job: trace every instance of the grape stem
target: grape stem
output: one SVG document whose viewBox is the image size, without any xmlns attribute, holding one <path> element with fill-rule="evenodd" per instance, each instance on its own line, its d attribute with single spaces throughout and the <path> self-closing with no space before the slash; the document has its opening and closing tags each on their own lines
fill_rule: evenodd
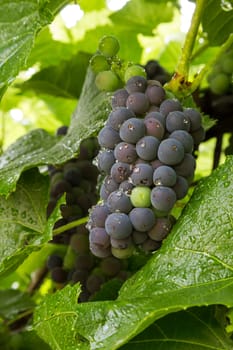
<svg viewBox="0 0 233 350">
<path fill-rule="evenodd" d="M 53 234 L 54 236 L 66 231 L 73 228 L 78 226 L 84 223 L 86 223 L 88 218 L 86 217 L 79 219 L 68 223 L 68 224 L 61 226 L 53 230 Z"/>
</svg>

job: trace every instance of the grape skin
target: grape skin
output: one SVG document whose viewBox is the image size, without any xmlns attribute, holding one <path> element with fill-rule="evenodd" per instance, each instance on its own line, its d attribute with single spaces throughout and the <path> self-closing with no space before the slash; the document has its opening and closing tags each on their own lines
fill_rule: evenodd
<svg viewBox="0 0 233 350">
<path fill-rule="evenodd" d="M 140 76 L 132 76 L 127 82 L 125 87 L 129 94 L 136 92 L 145 92 L 147 85 L 147 81 L 144 77 Z"/>
<path fill-rule="evenodd" d="M 149 100 L 145 94 L 140 92 L 132 92 L 128 97 L 126 103 L 127 108 L 128 108 L 133 111 L 136 115 L 142 115 L 148 110 L 149 106 Z"/>
<path fill-rule="evenodd" d="M 100 195 L 101 199 L 106 200 L 111 192 L 118 189 L 119 185 L 112 177 L 113 176 L 106 176 L 103 181 L 100 188 Z"/>
<path fill-rule="evenodd" d="M 151 165 L 142 163 L 137 163 L 139 164 L 135 165 L 132 171 L 130 178 L 134 186 L 142 185 L 145 186 L 151 186 L 153 182 L 153 169 Z"/>
<path fill-rule="evenodd" d="M 169 165 L 176 165 L 180 163 L 183 160 L 184 156 L 184 148 L 180 141 L 177 140 L 172 138 L 169 138 L 162 141 L 161 142 L 158 148 L 158 159 L 163 163 Z"/>
<path fill-rule="evenodd" d="M 106 231 L 105 228 L 101 227 L 93 227 L 90 231 L 89 239 L 90 243 L 90 244 L 97 245 L 101 248 L 107 249 L 110 245 L 110 240 L 109 236 Z"/>
<path fill-rule="evenodd" d="M 135 115 L 132 111 L 125 107 L 119 107 L 114 110 L 109 114 L 107 122 L 114 130 L 119 131 L 120 127 L 123 123 L 125 121 L 130 118 L 136 117 L 135 116 Z"/>
<path fill-rule="evenodd" d="M 114 181 L 119 184 L 120 183 L 128 178 L 131 172 L 129 164 L 122 162 L 117 162 L 112 166 L 111 171 L 111 176 Z"/>
<path fill-rule="evenodd" d="M 171 133 L 176 130 L 184 130 L 189 131 L 190 129 L 190 124 L 191 124 L 189 119 L 183 112 L 179 111 L 172 111 L 174 112 L 169 112 L 166 119 L 166 129 Z"/>
<path fill-rule="evenodd" d="M 151 194 L 151 202 L 154 208 L 159 211 L 162 212 L 170 212 L 170 211 L 173 207 L 177 199 L 176 193 L 175 192 L 172 188 L 164 186 L 157 186 L 152 189 Z"/>
<path fill-rule="evenodd" d="M 101 150 L 98 154 L 97 159 L 98 167 L 99 171 L 104 173 L 106 174 L 110 174 L 110 172 L 111 168 L 115 161 L 115 158 L 113 150 L 107 149 L 103 150 Z"/>
<path fill-rule="evenodd" d="M 114 237 L 112 238 L 120 239 L 128 237 L 132 232 L 132 225 L 128 216 L 124 213 L 112 213 L 106 218 L 105 225 L 105 229 L 109 236 Z"/>
<path fill-rule="evenodd" d="M 193 132 L 197 130 L 201 127 L 201 114 L 196 110 L 192 108 L 185 108 L 184 111 L 185 117 L 186 115 L 189 119 L 191 124 L 190 127 L 190 132 Z"/>
<path fill-rule="evenodd" d="M 149 237 L 154 240 L 158 241 L 162 241 L 169 233 L 172 227 L 172 221 L 170 217 L 170 216 L 166 217 L 163 217 L 157 218 L 156 222 L 154 226 L 148 233 Z"/>
<path fill-rule="evenodd" d="M 188 182 L 184 177 L 178 175 L 177 178 L 176 184 L 173 187 L 174 192 L 175 190 L 176 196 L 178 200 L 184 198 L 188 192 L 189 187 Z"/>
<path fill-rule="evenodd" d="M 130 196 L 130 199 L 134 207 L 149 207 L 151 206 L 150 197 L 151 193 L 151 189 L 149 187 L 141 186 L 137 186 L 133 188 L 133 189 Z"/>
<path fill-rule="evenodd" d="M 113 256 L 119 259 L 126 259 L 133 255 L 134 249 L 134 245 L 132 245 L 134 244 L 130 245 L 126 248 L 123 249 L 117 248 L 112 247 L 111 250 Z"/>
<path fill-rule="evenodd" d="M 171 187 L 175 185 L 176 181 L 177 178 L 176 173 L 173 168 L 169 167 L 171 166 L 162 165 L 156 169 L 155 170 L 153 174 L 153 183 L 157 186 L 164 186 Z"/>
<path fill-rule="evenodd" d="M 97 74 L 95 79 L 95 83 L 97 87 L 100 91 L 113 91 L 117 89 L 119 85 L 119 81 L 118 78 L 115 73 L 109 70 L 104 70 L 106 71 L 101 71 L 98 73 Z"/>
<path fill-rule="evenodd" d="M 132 239 L 131 235 L 125 238 L 119 239 L 118 239 L 111 237 L 110 238 L 111 245 L 113 248 L 124 249 L 125 249 L 132 245 Z"/>
<path fill-rule="evenodd" d="M 132 205 L 130 199 L 123 191 L 118 190 L 113 192 L 109 195 L 109 196 L 106 203 L 111 212 L 116 212 L 129 213 L 132 208 Z"/>
<path fill-rule="evenodd" d="M 151 111 L 147 113 L 145 117 L 145 121 L 150 118 L 153 118 L 157 120 L 161 123 L 164 128 L 165 128 L 166 122 L 166 118 L 163 114 L 158 111 Z"/>
<path fill-rule="evenodd" d="M 196 167 L 196 162 L 195 157 L 188 153 L 186 153 L 182 162 L 173 167 L 175 168 L 174 169 L 178 175 L 182 176 L 186 178 L 191 178 L 194 176 L 194 172 Z"/>
<path fill-rule="evenodd" d="M 137 157 L 137 153 L 136 150 L 135 145 L 125 142 L 121 142 L 117 144 L 114 150 L 114 155 L 115 157 L 118 161 L 127 163 L 131 164 L 136 161 Z"/>
<path fill-rule="evenodd" d="M 157 119 L 153 117 L 147 117 L 144 122 L 145 124 L 146 130 L 146 134 L 152 136 L 153 136 L 160 140 L 163 138 L 165 131 L 165 130 L 161 122 Z"/>
<path fill-rule="evenodd" d="M 129 180 L 124 180 L 126 181 L 121 182 L 119 186 L 119 190 L 121 190 L 127 194 L 128 195 L 130 195 L 134 186 Z"/>
<path fill-rule="evenodd" d="M 113 94 L 111 100 L 111 105 L 113 109 L 115 109 L 119 107 L 126 107 L 126 101 L 129 95 L 129 94 L 126 89 L 122 88 L 123 89 L 117 89 Z"/>
<path fill-rule="evenodd" d="M 192 153 L 192 152 L 194 148 L 194 142 L 192 137 L 187 131 L 183 130 L 174 130 L 168 137 L 176 139 L 181 142 L 184 148 L 185 153 Z"/>
<path fill-rule="evenodd" d="M 100 131 L 98 135 L 98 141 L 100 146 L 105 148 L 114 149 L 115 145 L 121 141 L 120 138 L 119 133 L 111 127 L 107 125 L 100 130 Z"/>
<path fill-rule="evenodd" d="M 139 139 L 145 135 L 145 126 L 143 120 L 142 120 L 138 118 L 131 118 L 127 120 L 121 125 L 119 132 L 120 136 L 120 137 L 122 140 L 128 143 L 136 144 Z"/>
<path fill-rule="evenodd" d="M 148 98 L 150 103 L 154 105 L 158 105 L 158 107 L 165 98 L 165 91 L 162 87 L 160 83 L 158 82 L 153 81 L 153 83 L 149 84 L 146 90 L 145 94 Z"/>
<path fill-rule="evenodd" d="M 111 35 L 104 35 L 99 42 L 98 47 L 100 52 L 107 57 L 111 57 L 116 55 L 120 48 L 120 46 L 119 42 L 116 37 L 115 37 Z"/>
<path fill-rule="evenodd" d="M 155 137 L 153 136 L 145 136 L 139 140 L 136 145 L 136 151 L 138 155 L 138 157 L 142 158 L 144 160 L 151 161 L 157 158 L 157 152 L 160 141 Z"/>
<path fill-rule="evenodd" d="M 154 225 L 156 221 L 155 216 L 153 212 L 150 208 L 133 208 L 129 214 L 129 217 L 134 229 L 137 231 L 142 232 L 146 232 L 151 229 Z"/>
<path fill-rule="evenodd" d="M 96 204 L 96 205 L 92 207 L 89 213 L 89 225 L 92 227 L 102 227 L 104 228 L 106 218 L 110 213 L 110 211 L 107 205 L 105 204 Z"/>
<path fill-rule="evenodd" d="M 160 106 L 160 113 L 161 113 L 165 116 L 167 116 L 170 112 L 175 111 L 183 111 L 182 105 L 180 103 L 177 99 L 167 99 L 163 101 Z"/>
<path fill-rule="evenodd" d="M 104 247 L 98 244 L 96 244 L 92 242 L 90 242 L 90 250 L 92 253 L 94 255 L 99 258 L 105 258 L 109 256 L 111 256 L 111 249 L 110 244 L 108 247 Z"/>
</svg>

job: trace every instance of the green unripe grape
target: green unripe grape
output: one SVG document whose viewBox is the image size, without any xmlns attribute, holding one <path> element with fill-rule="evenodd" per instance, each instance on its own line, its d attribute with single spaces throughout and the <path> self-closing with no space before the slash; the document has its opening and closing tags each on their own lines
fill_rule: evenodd
<svg viewBox="0 0 233 350">
<path fill-rule="evenodd" d="M 67 250 L 67 252 L 64 258 L 63 265 L 64 268 L 67 269 L 72 269 L 74 267 L 76 256 L 77 256 L 73 249 L 72 249 L 70 245 Z"/>
<path fill-rule="evenodd" d="M 119 259 L 126 259 L 132 256 L 134 252 L 135 248 L 134 245 L 132 245 L 128 246 L 128 247 L 124 249 L 116 248 L 112 247 L 111 250 L 113 256 Z"/>
<path fill-rule="evenodd" d="M 117 89 L 119 85 L 119 81 L 118 78 L 115 73 L 109 70 L 107 71 L 102 71 L 97 74 L 95 81 L 95 83 L 97 87 L 100 91 L 113 91 Z"/>
<path fill-rule="evenodd" d="M 90 60 L 90 66 L 94 73 L 96 73 L 96 74 L 102 71 L 105 71 L 110 69 L 110 65 L 107 60 L 105 56 L 102 54 L 95 54 Z"/>
<path fill-rule="evenodd" d="M 221 95 L 227 92 L 227 91 L 229 87 L 230 81 L 229 76 L 223 73 L 219 73 L 221 74 L 218 74 L 209 81 L 211 91 L 216 94 Z"/>
<path fill-rule="evenodd" d="M 142 76 L 146 78 L 146 72 L 144 68 L 139 65 L 132 65 L 128 67 L 125 72 L 124 77 L 125 82 L 127 82 L 131 77 L 136 76 Z"/>
<path fill-rule="evenodd" d="M 138 186 L 134 188 L 133 189 L 130 196 L 130 198 L 131 202 L 134 207 L 145 207 L 143 208 L 150 207 L 151 205 L 151 200 L 150 198 L 151 194 L 151 190 L 149 187 L 139 186 Z"/>
<path fill-rule="evenodd" d="M 233 72 L 233 58 L 229 56 L 225 56 L 227 57 L 224 57 L 221 63 L 222 69 L 224 73 L 228 74 L 232 74 Z"/>
<path fill-rule="evenodd" d="M 105 36 L 103 37 L 102 37 L 99 43 L 99 45 L 98 47 L 100 52 L 104 55 L 108 57 L 111 57 L 116 55 L 120 48 L 119 41 L 113 36 Z"/>
</svg>

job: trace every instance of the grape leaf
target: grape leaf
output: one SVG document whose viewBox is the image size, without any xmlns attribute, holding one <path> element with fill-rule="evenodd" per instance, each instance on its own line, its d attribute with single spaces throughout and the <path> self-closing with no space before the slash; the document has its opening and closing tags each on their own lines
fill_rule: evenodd
<svg viewBox="0 0 233 350">
<path fill-rule="evenodd" d="M 191 308 L 186 311 L 182 311 L 168 315 L 159 320 L 149 327 L 143 332 L 120 349 L 125 350 L 141 350 L 143 346 L 148 350 L 153 350 L 158 348 L 161 350 L 177 350 L 178 348 L 184 350 L 203 350 L 208 349 L 229 350 L 233 348 L 233 342 L 230 340 L 225 331 L 218 322 L 215 317 L 215 307 L 211 306 L 212 307 Z"/>
<path fill-rule="evenodd" d="M 32 169 L 23 174 L 18 183 L 16 191 L 11 194 L 7 199 L 2 196 L 0 198 L 0 228 L 1 232 L 0 239 L 0 276 L 4 276 L 14 269 L 34 250 L 39 249 L 41 244 L 51 239 L 52 235 L 52 230 L 54 223 L 57 218 L 57 212 L 54 212 L 47 221 L 46 213 L 49 191 L 49 182 L 48 177 L 40 174 L 37 169 Z"/>
<path fill-rule="evenodd" d="M 233 291 L 233 258 L 232 249 L 233 227 L 233 215 L 232 211 L 233 201 L 233 180 L 231 175 L 233 170 L 233 156 L 227 158 L 226 163 L 214 171 L 211 176 L 200 181 L 177 223 L 161 247 L 141 270 L 140 270 L 124 284 L 116 301 L 75 304 L 73 309 L 77 314 L 75 329 L 83 338 L 89 341 L 90 348 L 111 350 L 118 348 L 142 331 L 156 320 L 170 313 L 195 306 L 218 304 L 223 304 L 229 307 L 233 305 L 232 295 Z M 36 320 L 35 326 L 44 340 L 43 333 L 48 326 L 47 322 L 38 329 Z M 77 348 L 85 349 L 82 342 L 77 341 Z M 37 319 L 40 314 L 40 306 L 37 311 Z M 55 310 L 59 313 L 59 304 Z M 51 310 L 48 302 L 47 308 Z M 66 349 L 62 345 L 60 349 Z M 43 308 L 47 307 L 45 302 Z"/>
<path fill-rule="evenodd" d="M 97 133 L 104 123 L 110 110 L 110 97 L 104 92 L 99 92 L 94 84 L 95 75 L 89 70 L 85 80 L 78 105 L 73 115 L 68 133 L 62 138 L 55 137 L 40 129 L 33 130 L 20 138 L 8 148 L 0 158 L 0 194 L 6 195 L 15 190 L 16 184 L 20 176 L 23 171 L 39 165 L 48 164 L 60 164 L 72 158 L 78 154 L 79 145 L 83 139 Z"/>
<path fill-rule="evenodd" d="M 212 46 L 217 46 L 223 44 L 227 40 L 228 36 L 232 33 L 233 29 L 233 10 L 225 11 L 221 6 L 221 1 L 211 0 L 206 1 L 203 15 L 202 20 L 203 29 L 208 35 L 209 44 Z"/>
<path fill-rule="evenodd" d="M 16 316 L 18 313 L 34 307 L 35 305 L 29 294 L 24 293 L 18 290 L 9 289 L 11 290 L 5 289 L 7 290 L 0 290 L 0 315 L 2 318 L 9 319 Z"/>
</svg>

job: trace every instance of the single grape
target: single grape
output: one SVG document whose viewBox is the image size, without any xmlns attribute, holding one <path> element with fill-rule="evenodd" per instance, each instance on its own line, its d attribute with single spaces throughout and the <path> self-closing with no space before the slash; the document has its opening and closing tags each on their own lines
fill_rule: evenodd
<svg viewBox="0 0 233 350">
<path fill-rule="evenodd" d="M 165 128 L 166 122 L 166 116 L 165 116 L 161 113 L 158 111 L 149 111 L 145 116 L 145 122 L 148 119 L 153 118 L 157 120 L 161 123 L 164 128 Z"/>
<path fill-rule="evenodd" d="M 48 269 L 51 270 L 55 268 L 56 267 L 62 267 L 63 263 L 63 261 L 62 257 L 56 254 L 51 254 L 53 255 L 48 256 L 46 264 Z"/>
<path fill-rule="evenodd" d="M 148 237 L 148 236 L 146 232 L 142 232 L 134 230 L 132 233 L 132 237 L 133 241 L 136 245 L 139 245 L 143 243 Z"/>
<path fill-rule="evenodd" d="M 67 281 L 67 271 L 66 271 L 61 267 L 56 267 L 52 269 L 50 273 L 51 273 L 51 278 L 54 282 L 63 284 L 64 283 Z"/>
<path fill-rule="evenodd" d="M 167 99 L 163 101 L 160 106 L 160 113 L 161 113 L 165 116 L 167 116 L 170 112 L 175 111 L 183 111 L 182 105 L 180 103 L 177 99 Z"/>
<path fill-rule="evenodd" d="M 188 153 L 187 152 L 184 156 L 184 158 L 181 163 L 180 163 L 175 166 L 174 165 L 174 169 L 178 175 L 182 176 L 186 178 L 191 178 L 194 176 L 194 172 L 196 167 L 196 161 L 193 155 Z"/>
<path fill-rule="evenodd" d="M 132 76 L 127 82 L 125 87 L 129 94 L 133 93 L 134 92 L 145 92 L 147 85 L 147 79 L 142 76 Z"/>
<path fill-rule="evenodd" d="M 93 268 L 95 263 L 94 256 L 88 252 L 89 253 L 83 254 L 78 254 L 76 257 L 75 265 L 76 269 L 85 270 L 89 271 Z"/>
<path fill-rule="evenodd" d="M 126 181 L 121 182 L 119 186 L 119 190 L 123 191 L 124 192 L 128 195 L 130 195 L 134 186 L 129 180 L 124 180 Z"/>
<path fill-rule="evenodd" d="M 159 106 L 164 99 L 166 94 L 165 91 L 159 82 L 154 80 L 155 81 L 150 81 L 147 88 L 145 92 L 145 94 L 148 98 L 150 103 L 151 104 Z"/>
<path fill-rule="evenodd" d="M 129 214 L 129 217 L 134 229 L 137 231 L 142 232 L 146 232 L 151 229 L 154 225 L 156 221 L 155 216 L 153 212 L 150 208 L 133 208 Z"/>
<path fill-rule="evenodd" d="M 99 152 L 97 156 L 97 162 L 99 171 L 102 172 L 106 174 L 110 174 L 110 172 L 111 168 L 115 161 L 114 153 L 113 150 L 108 149 L 104 149 Z"/>
<path fill-rule="evenodd" d="M 149 101 L 148 97 L 143 93 L 141 92 L 132 92 L 128 97 L 126 103 L 127 108 L 128 108 L 133 111 L 136 115 L 143 115 L 148 109 L 150 104 Z"/>
<path fill-rule="evenodd" d="M 203 140 L 204 142 L 205 136 L 205 131 L 202 125 L 201 127 L 193 132 L 191 132 L 192 137 L 193 137 L 195 147 L 196 146 L 198 146 Z"/>
<path fill-rule="evenodd" d="M 122 266 L 120 261 L 114 257 L 108 257 L 104 259 L 100 262 L 100 267 L 102 271 L 105 275 L 109 277 L 113 277 L 119 273 L 121 269 L 121 265 Z"/>
<path fill-rule="evenodd" d="M 177 199 L 175 191 L 171 188 L 166 186 L 157 186 L 152 189 L 151 194 L 151 202 L 154 208 L 159 211 L 162 212 L 170 212 L 170 211 L 173 207 Z"/>
<path fill-rule="evenodd" d="M 128 247 L 123 249 L 117 248 L 112 247 L 111 250 L 113 256 L 119 259 L 126 259 L 132 256 L 134 252 L 135 248 L 133 244 L 129 246 Z"/>
<path fill-rule="evenodd" d="M 165 131 L 163 124 L 157 119 L 153 117 L 146 117 L 144 121 L 146 129 L 146 134 L 152 136 L 156 137 L 159 141 L 160 140 L 163 138 Z"/>
<path fill-rule="evenodd" d="M 106 176 L 103 181 L 100 188 L 100 195 L 101 199 L 106 200 L 111 192 L 112 192 L 118 189 L 119 185 L 112 177 L 113 176 Z"/>
<path fill-rule="evenodd" d="M 126 101 L 129 95 L 129 94 L 126 89 L 122 88 L 120 89 L 118 89 L 113 93 L 111 101 L 111 105 L 113 109 L 115 109 L 119 107 L 126 107 Z"/>
<path fill-rule="evenodd" d="M 119 239 L 118 239 L 111 237 L 110 238 L 111 246 L 114 248 L 121 249 L 125 249 L 132 245 L 132 239 L 131 235 L 125 238 Z"/>
<path fill-rule="evenodd" d="M 188 192 L 189 186 L 188 181 L 183 177 L 178 175 L 177 178 L 176 184 L 173 187 L 174 192 L 175 190 L 176 196 L 176 197 L 178 200 L 184 198 Z"/>
<path fill-rule="evenodd" d="M 105 229 L 109 236 L 114 237 L 112 238 L 120 239 L 128 237 L 132 232 L 132 225 L 129 218 L 127 214 L 123 213 L 113 213 L 107 216 L 105 223 Z"/>
<path fill-rule="evenodd" d="M 98 141 L 100 146 L 103 147 L 111 149 L 114 149 L 115 145 L 119 143 L 121 140 L 118 132 L 108 125 L 105 125 L 100 131 L 98 135 Z"/>
<path fill-rule="evenodd" d="M 83 285 L 85 284 L 86 280 L 88 277 L 88 272 L 87 270 L 83 270 L 77 269 L 75 270 L 74 270 L 72 274 L 71 279 L 73 283 L 78 283 L 78 282 L 82 284 Z"/>
<path fill-rule="evenodd" d="M 126 195 L 123 191 L 119 190 L 112 192 L 109 196 L 106 203 L 111 212 L 115 212 L 130 213 L 128 212 L 132 209 L 132 205 L 129 196 Z"/>
<path fill-rule="evenodd" d="M 117 183 L 120 183 L 128 178 L 131 172 L 130 167 L 128 163 L 121 162 L 117 162 L 112 166 L 111 171 L 111 176 L 113 180 Z"/>
<path fill-rule="evenodd" d="M 135 165 L 130 176 L 130 179 L 135 187 L 140 185 L 147 186 L 151 186 L 153 182 L 153 169 L 151 165 L 142 163 L 139 163 Z"/>
<path fill-rule="evenodd" d="M 144 68 L 142 66 L 138 65 L 132 65 L 128 67 L 125 72 L 124 77 L 125 82 L 126 82 L 131 78 L 135 76 L 141 76 L 145 78 L 146 78 L 146 72 Z"/>
<path fill-rule="evenodd" d="M 161 217 L 157 218 L 156 222 L 154 226 L 148 233 L 149 237 L 154 240 L 157 241 L 162 241 L 169 233 L 170 232 L 173 225 L 173 221 L 171 218 L 171 216 L 166 216 L 168 217 Z"/>
<path fill-rule="evenodd" d="M 118 161 L 127 163 L 131 164 L 136 161 L 137 157 L 137 154 L 135 145 L 125 142 L 119 142 L 115 147 L 114 151 L 114 155 L 117 160 Z"/>
<path fill-rule="evenodd" d="M 89 214 L 89 225 L 92 227 L 104 227 L 106 218 L 110 213 L 110 211 L 107 205 L 105 204 L 96 204 L 90 209 Z"/>
<path fill-rule="evenodd" d="M 90 231 L 89 237 L 90 245 L 95 244 L 93 245 L 98 245 L 99 247 L 108 248 L 110 245 L 110 240 L 109 236 L 104 228 L 100 227 L 93 227 Z"/>
<path fill-rule="evenodd" d="M 184 130 L 189 131 L 190 127 L 190 123 L 191 125 L 189 118 L 183 112 L 179 111 L 171 111 L 173 112 L 169 112 L 166 119 L 166 129 L 171 133 L 176 130 Z"/>
<path fill-rule="evenodd" d="M 176 171 L 175 173 L 174 169 L 169 166 L 165 165 L 163 165 L 154 170 L 153 177 L 153 183 L 157 186 L 164 186 L 171 187 L 175 185 L 177 176 L 176 175 Z"/>
<path fill-rule="evenodd" d="M 90 243 L 90 250 L 93 255 L 99 258 L 105 258 L 109 256 L 111 256 L 111 249 L 110 244 L 108 247 L 104 247 L 98 244 L 91 242 Z"/>
<path fill-rule="evenodd" d="M 94 274 L 90 274 L 87 279 L 86 283 L 86 287 L 89 293 L 93 294 L 97 292 L 100 288 L 101 286 L 105 281 L 104 277 L 102 276 L 96 275 Z"/>
<path fill-rule="evenodd" d="M 121 125 L 119 132 L 120 136 L 120 137 L 122 140 L 128 143 L 136 144 L 139 139 L 145 135 L 145 126 L 143 120 L 142 120 L 138 118 L 131 118 L 127 120 Z"/>
<path fill-rule="evenodd" d="M 184 148 L 185 153 L 192 153 L 192 152 L 194 148 L 194 142 L 192 136 L 187 131 L 183 130 L 174 130 L 168 137 L 176 139 L 181 142 Z"/>
<path fill-rule="evenodd" d="M 161 247 L 161 243 L 156 241 L 149 238 L 143 242 L 142 246 L 142 250 L 146 252 L 153 252 L 157 250 Z"/>
<path fill-rule="evenodd" d="M 131 202 L 134 207 L 150 207 L 151 205 L 150 197 L 151 195 L 151 190 L 149 187 L 141 186 L 136 186 L 134 189 L 133 187 L 130 197 Z"/>
<path fill-rule="evenodd" d="M 157 158 L 157 152 L 160 142 L 156 137 L 152 136 L 145 136 L 139 140 L 136 145 L 136 150 L 138 157 L 139 157 L 144 160 L 149 161 L 151 161 Z"/>
<path fill-rule="evenodd" d="M 119 42 L 116 37 L 110 35 L 106 35 L 104 36 L 103 36 L 99 42 L 99 43 L 98 47 L 100 52 L 104 55 L 108 57 L 112 57 L 116 55 L 120 48 L 120 46 Z"/>
<path fill-rule="evenodd" d="M 56 183 L 51 186 L 50 193 L 51 196 L 57 198 L 61 196 L 62 194 L 66 192 L 70 192 L 72 190 L 72 186 L 71 185 L 68 181 L 64 180 L 60 180 L 62 181 L 57 181 Z"/>
<path fill-rule="evenodd" d="M 110 65 L 107 60 L 105 55 L 96 53 L 94 56 L 91 57 L 90 62 L 90 66 L 94 73 L 96 74 L 102 71 L 106 71 L 110 69 Z"/>
<path fill-rule="evenodd" d="M 112 91 L 116 90 L 119 86 L 119 80 L 116 74 L 113 72 L 109 70 L 104 70 L 106 71 L 101 71 L 98 73 L 97 74 L 95 79 L 95 83 L 97 87 L 100 91 Z"/>
<path fill-rule="evenodd" d="M 114 130 L 119 131 L 120 127 L 123 123 L 125 121 L 130 118 L 136 117 L 135 116 L 135 115 L 132 111 L 125 107 L 118 107 L 109 114 L 107 122 Z"/>
<path fill-rule="evenodd" d="M 169 138 L 162 141 L 161 142 L 158 148 L 158 159 L 163 163 L 167 165 L 176 165 L 180 163 L 183 160 L 184 156 L 184 148 L 180 141 L 177 140 L 172 138 Z"/>
<path fill-rule="evenodd" d="M 188 117 L 190 121 L 190 132 L 193 132 L 197 130 L 201 127 L 201 121 L 202 123 L 201 116 L 201 115 L 196 109 L 192 108 L 185 108 L 184 111 L 184 115 Z"/>
<path fill-rule="evenodd" d="M 70 183 L 73 186 L 79 185 L 79 184 L 81 180 L 82 176 L 81 172 L 76 163 L 69 163 L 69 162 L 65 164 L 63 170 L 64 175 L 64 179 Z"/>
</svg>

